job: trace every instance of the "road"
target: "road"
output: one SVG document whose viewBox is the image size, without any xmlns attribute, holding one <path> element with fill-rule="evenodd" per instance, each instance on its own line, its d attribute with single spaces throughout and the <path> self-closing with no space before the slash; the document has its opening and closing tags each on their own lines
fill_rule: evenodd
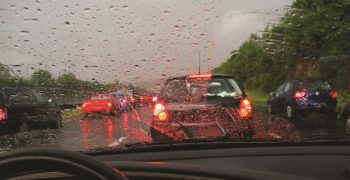
<svg viewBox="0 0 350 180">
<path fill-rule="evenodd" d="M 152 143 L 152 139 L 150 135 L 150 127 L 152 112 L 150 107 L 141 107 L 129 112 L 124 112 L 114 117 L 97 115 L 82 119 L 79 117 L 72 118 L 64 122 L 64 127 L 59 130 L 39 130 L 20 133 L 0 137 L 0 150 L 5 149 L 35 147 L 57 147 L 76 151 L 106 147 L 139 142 Z M 277 116 L 273 116 L 260 112 L 254 112 L 253 119 L 255 126 L 255 134 L 253 138 L 256 140 L 285 140 L 298 141 L 301 136 L 310 135 L 314 133 L 318 134 L 324 132 L 324 128 L 310 128 L 315 126 L 296 126 L 291 122 Z M 319 120 L 320 116 L 314 116 L 312 120 Z M 307 128 L 308 132 L 303 132 L 302 127 Z M 313 124 L 320 124 L 319 121 Z"/>
<path fill-rule="evenodd" d="M 131 111 L 127 112 L 123 112 L 118 115 L 114 116 L 100 115 L 94 115 L 90 117 L 82 119 L 78 117 L 64 122 L 64 128 L 62 129 L 63 137 L 68 136 L 75 132 L 72 138 L 64 139 L 60 146 L 66 147 L 64 146 L 80 145 L 82 149 L 91 149 L 99 147 L 115 146 L 119 144 L 128 143 L 145 142 L 147 143 L 153 141 L 149 135 L 152 112 L 150 107 L 141 107 L 136 110 Z"/>
</svg>

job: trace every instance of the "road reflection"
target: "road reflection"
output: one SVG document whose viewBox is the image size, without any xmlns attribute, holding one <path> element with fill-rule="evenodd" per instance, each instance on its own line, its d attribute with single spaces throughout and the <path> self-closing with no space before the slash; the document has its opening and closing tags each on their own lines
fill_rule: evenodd
<svg viewBox="0 0 350 180">
<path fill-rule="evenodd" d="M 89 131 L 89 121 L 87 120 L 82 120 L 81 122 L 82 142 L 82 146 L 84 149 L 88 149 L 89 145 L 88 141 L 89 137 L 88 139 Z"/>
</svg>

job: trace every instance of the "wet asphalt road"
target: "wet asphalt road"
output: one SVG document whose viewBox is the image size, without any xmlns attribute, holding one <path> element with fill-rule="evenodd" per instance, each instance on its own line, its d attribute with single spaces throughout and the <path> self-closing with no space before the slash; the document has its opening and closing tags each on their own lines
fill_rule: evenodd
<svg viewBox="0 0 350 180">
<path fill-rule="evenodd" d="M 151 107 L 141 107 L 134 110 L 127 112 L 122 112 L 116 116 L 102 115 L 98 115 L 98 114 L 82 119 L 79 117 L 74 118 L 64 122 L 64 126 L 62 130 L 63 134 L 61 136 L 63 141 L 60 143 L 63 148 L 67 147 L 70 148 L 73 146 L 79 147 L 79 146 L 83 149 L 92 149 L 96 148 L 101 147 L 113 146 L 125 143 L 126 144 L 130 143 L 143 142 L 147 143 L 152 142 L 149 132 L 150 132 L 150 126 L 152 115 Z M 67 138 L 66 140 L 66 135 L 71 137 Z"/>
<path fill-rule="evenodd" d="M 57 147 L 75 151 L 99 148 L 102 147 L 116 146 L 125 144 L 142 142 L 147 143 L 153 143 L 150 131 L 152 114 L 151 107 L 141 107 L 132 111 L 119 113 L 117 116 L 101 115 L 96 115 L 82 119 L 78 116 L 64 120 L 63 129 L 55 130 L 37 130 L 20 133 L 12 134 L 0 137 L 0 150 L 5 149 L 13 149 L 33 147 Z M 323 134 L 327 133 L 327 125 L 322 126 L 321 120 L 325 117 L 321 115 L 312 114 L 306 118 L 293 122 L 284 119 L 280 117 L 260 112 L 253 112 L 254 129 L 255 129 L 253 139 L 258 140 L 278 140 L 299 141 L 302 136 L 317 134 Z M 299 122 L 303 122 L 301 125 Z"/>
</svg>

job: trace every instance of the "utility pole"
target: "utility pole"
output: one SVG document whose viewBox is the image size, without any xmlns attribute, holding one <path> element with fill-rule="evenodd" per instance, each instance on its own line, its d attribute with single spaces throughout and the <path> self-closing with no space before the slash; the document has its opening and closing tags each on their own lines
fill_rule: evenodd
<svg viewBox="0 0 350 180">
<path fill-rule="evenodd" d="M 200 76 L 201 72 L 201 66 L 200 62 L 201 64 L 200 59 L 200 50 L 198 53 L 198 71 L 199 69 L 198 73 Z"/>
</svg>

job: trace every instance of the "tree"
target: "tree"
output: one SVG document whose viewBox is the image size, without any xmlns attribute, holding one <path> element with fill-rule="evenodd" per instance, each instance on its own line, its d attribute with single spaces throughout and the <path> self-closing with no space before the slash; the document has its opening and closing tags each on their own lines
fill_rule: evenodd
<svg viewBox="0 0 350 180">
<path fill-rule="evenodd" d="M 77 79 L 75 75 L 73 73 L 69 72 L 64 74 L 63 74 L 58 77 L 56 81 L 56 83 L 59 87 L 67 89 L 81 89 L 83 85 L 81 81 Z"/>
<path fill-rule="evenodd" d="M 55 80 L 50 72 L 46 70 L 39 69 L 32 74 L 31 78 L 30 82 L 31 81 L 32 86 L 45 87 L 53 87 L 54 85 Z"/>
<path fill-rule="evenodd" d="M 0 63 L 0 82 L 1 86 L 3 84 L 7 84 L 11 82 L 12 77 L 10 72 L 6 67 L 6 66 Z"/>
<path fill-rule="evenodd" d="M 289 79 L 301 79 L 316 78 L 329 81 L 339 89 L 344 89 L 350 82 L 349 74 L 350 70 L 350 17 L 347 12 L 350 12 L 350 2 L 347 0 L 336 0 L 332 1 L 326 0 L 296 0 L 281 19 L 279 25 L 270 26 L 266 27 L 261 36 L 252 35 L 238 50 L 239 53 L 232 56 L 218 67 L 214 69 L 214 72 L 230 74 L 234 76 L 236 80 L 249 89 L 259 89 L 266 92 L 275 88 L 281 83 Z"/>
</svg>

